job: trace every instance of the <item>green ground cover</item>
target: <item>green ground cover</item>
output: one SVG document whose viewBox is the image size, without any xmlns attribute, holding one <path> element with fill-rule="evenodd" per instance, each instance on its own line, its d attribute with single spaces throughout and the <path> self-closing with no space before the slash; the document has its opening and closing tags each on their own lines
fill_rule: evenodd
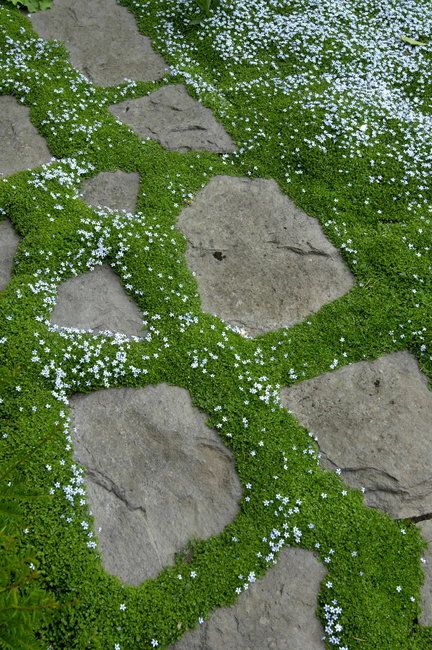
<svg viewBox="0 0 432 650">
<path fill-rule="evenodd" d="M 430 21 L 414 2 L 344 2 L 331 9 L 329 2 L 245 2 L 239 10 L 231 1 L 197 27 L 188 25 L 188 17 L 197 14 L 192 2 L 124 1 L 173 68 L 166 82 L 181 81 L 216 113 L 240 148 L 230 156 L 167 152 L 155 142 L 142 142 L 107 111 L 108 104 L 149 93 L 164 83 L 127 83 L 116 88 L 97 89 L 72 68 L 62 45 L 39 39 L 22 13 L 0 5 L 0 94 L 12 94 L 31 108 L 31 118 L 57 160 L 39 169 L 18 173 L 0 182 L 0 214 L 10 219 L 21 238 L 12 280 L 0 297 L 0 362 L 2 377 L 0 459 L 27 452 L 50 431 L 48 442 L 29 458 L 20 475 L 26 485 L 50 494 L 50 501 L 31 504 L 20 540 L 21 551 L 32 550 L 42 586 L 62 605 L 38 633 L 42 647 L 128 650 L 167 646 L 219 606 L 229 604 L 272 565 L 284 544 L 296 544 L 316 552 L 328 571 L 321 587 L 317 612 L 325 627 L 328 648 L 426 649 L 432 646 L 432 630 L 418 625 L 423 542 L 413 523 L 395 520 L 364 505 L 360 492 L 347 488 L 336 474 L 319 469 L 315 440 L 279 404 L 279 388 L 343 365 L 404 348 L 413 352 L 426 375 L 431 378 L 430 329 L 431 304 L 430 245 L 429 48 L 405 43 L 400 36 L 428 41 Z M 190 549 L 155 579 L 130 588 L 103 571 L 84 494 L 83 471 L 73 462 L 68 403 L 70 395 L 111 386 L 136 387 L 167 382 L 186 388 L 233 453 L 243 492 L 239 516 L 218 537 L 192 541 Z M 355 288 L 299 325 L 251 340 L 201 310 L 196 283 L 185 263 L 185 240 L 174 226 L 179 213 L 211 176 L 221 173 L 271 178 L 310 215 L 316 216 L 356 277 Z M 98 264 L 108 260 L 148 320 L 147 340 L 61 330 L 48 323 L 59 283 Z M 141 184 L 136 215 L 91 210 L 76 194 L 83 179 L 100 171 L 139 171 Z M 287 32 L 283 18 L 298 12 L 298 33 Z M 370 51 L 378 60 L 374 87 L 370 75 Z"/>
</svg>

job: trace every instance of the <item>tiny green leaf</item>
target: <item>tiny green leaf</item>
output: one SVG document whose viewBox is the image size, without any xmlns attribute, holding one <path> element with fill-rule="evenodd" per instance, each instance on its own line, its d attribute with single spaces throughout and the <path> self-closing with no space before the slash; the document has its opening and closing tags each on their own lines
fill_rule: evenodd
<svg viewBox="0 0 432 650">
<path fill-rule="evenodd" d="M 401 36 L 401 40 L 411 45 L 418 46 L 423 46 L 427 45 L 427 43 L 416 40 L 407 36 Z"/>
</svg>

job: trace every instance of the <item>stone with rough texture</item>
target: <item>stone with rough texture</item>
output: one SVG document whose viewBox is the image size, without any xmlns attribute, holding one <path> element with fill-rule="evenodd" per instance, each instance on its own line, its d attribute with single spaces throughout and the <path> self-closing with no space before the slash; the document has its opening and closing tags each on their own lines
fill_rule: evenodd
<svg viewBox="0 0 432 650">
<path fill-rule="evenodd" d="M 142 317 L 136 305 L 128 296 L 121 284 L 118 277 L 108 265 L 97 266 L 94 270 L 69 279 L 62 283 L 59 287 L 56 305 L 51 316 L 51 322 L 62 327 L 72 327 L 82 329 L 90 329 L 96 332 L 108 330 L 125 334 L 129 336 L 144 336 Z"/>
<path fill-rule="evenodd" d="M 428 549 L 423 553 L 424 562 L 423 567 L 425 575 L 425 580 L 422 589 L 421 599 L 422 615 L 420 622 L 423 625 L 432 626 L 432 520 L 425 520 L 417 524 L 425 540 L 428 544 Z"/>
<path fill-rule="evenodd" d="M 44 139 L 40 135 L 31 122 L 29 116 L 29 108 L 20 104 L 13 96 L 0 96 L 0 175 L 9 175 L 19 171 L 32 168 L 50 162 L 51 156 Z"/>
<path fill-rule="evenodd" d="M 216 152 L 230 152 L 235 150 L 235 145 L 221 124 L 217 122 L 211 110 L 205 107 L 189 95 L 184 85 L 167 85 L 144 97 L 125 101 L 110 107 L 111 112 L 119 119 L 127 124 L 142 138 L 150 138 L 158 141 L 167 149 L 185 152 L 192 150 L 206 150 Z"/>
<path fill-rule="evenodd" d="M 9 220 L 0 221 L 0 291 L 6 287 L 10 279 L 14 258 L 19 241 L 19 239 Z"/>
<path fill-rule="evenodd" d="M 176 650 L 274 650 L 324 650 L 322 627 L 315 615 L 319 585 L 325 574 L 325 570 L 312 553 L 298 548 L 287 548 L 282 551 L 276 566 L 271 568 L 264 577 L 251 586 L 249 590 L 241 595 L 234 606 L 217 610 L 208 621 L 188 633 L 173 646 Z"/>
<path fill-rule="evenodd" d="M 187 390 L 161 383 L 142 389 L 109 389 L 87 395 L 76 395 L 71 401 L 75 428 L 74 438 L 76 459 L 87 468 L 88 498 L 95 520 L 96 531 L 100 526 L 99 541 L 106 570 L 128 583 L 137 584 L 147 578 L 156 576 L 165 566 L 173 562 L 175 554 L 191 539 L 203 539 L 220 532 L 236 515 L 241 492 L 231 455 L 216 433 L 205 425 L 206 417 L 194 407 Z"/>
<path fill-rule="evenodd" d="M 254 180 L 237 177 L 217 176 L 198 194 L 193 203 L 182 211 L 178 224 L 188 241 L 188 260 L 190 266 L 196 273 L 204 309 L 253 335 L 288 326 L 300 321 L 323 305 L 345 294 L 353 286 L 353 279 L 336 250 L 324 235 L 318 222 L 301 211 L 283 194 L 273 180 Z"/>
<path fill-rule="evenodd" d="M 121 7 L 115 0 L 55 0 L 51 9 L 34 13 L 30 17 L 34 28 L 43 38 L 60 40 L 64 42 L 70 53 L 71 63 L 93 82 L 100 85 L 117 85 L 126 79 L 155 81 L 163 76 L 167 67 L 162 58 L 152 49 L 150 39 L 139 33 L 133 16 L 125 7 Z"/>
<path fill-rule="evenodd" d="M 342 467 L 342 478 L 353 487 L 366 487 L 365 498 L 368 505 L 382 509 L 397 518 L 417 517 L 432 512 L 432 393 L 413 356 L 406 351 L 386 355 L 373 362 L 360 362 L 300 383 L 282 391 L 282 400 L 305 427 L 317 434 L 324 467 Z"/>
<path fill-rule="evenodd" d="M 120 171 L 115 172 L 102 172 L 84 182 L 82 188 L 83 199 L 92 207 L 107 207 L 113 210 L 135 212 L 137 195 L 139 188 L 139 173 L 127 173 Z"/>
</svg>

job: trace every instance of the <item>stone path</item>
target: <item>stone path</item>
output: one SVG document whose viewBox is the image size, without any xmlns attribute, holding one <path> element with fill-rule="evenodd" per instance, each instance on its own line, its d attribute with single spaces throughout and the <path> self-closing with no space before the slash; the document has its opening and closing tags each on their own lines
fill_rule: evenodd
<svg viewBox="0 0 432 650">
<path fill-rule="evenodd" d="M 82 195 L 84 200 L 92 207 L 107 207 L 113 210 L 135 212 L 137 196 L 139 188 L 139 175 L 135 173 L 118 172 L 103 172 L 98 174 L 94 177 L 85 181 L 82 187 Z"/>
<path fill-rule="evenodd" d="M 7 285 L 10 279 L 14 258 L 19 241 L 19 239 L 14 230 L 11 224 L 8 220 L 0 221 L 0 291 L 2 291 Z"/>
</svg>

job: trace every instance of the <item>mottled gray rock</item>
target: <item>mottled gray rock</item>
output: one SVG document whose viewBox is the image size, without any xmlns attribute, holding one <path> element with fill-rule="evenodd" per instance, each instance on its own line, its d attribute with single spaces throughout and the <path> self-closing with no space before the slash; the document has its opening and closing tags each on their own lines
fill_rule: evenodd
<svg viewBox="0 0 432 650">
<path fill-rule="evenodd" d="M 125 78 L 137 80 L 156 80 L 163 76 L 167 67 L 162 58 L 152 49 L 150 39 L 139 33 L 132 14 L 113 0 L 55 0 L 51 9 L 34 13 L 30 17 L 34 28 L 43 38 L 60 40 L 64 42 L 70 53 L 71 63 L 97 85 L 113 85 L 123 82 Z"/>
<path fill-rule="evenodd" d="M 0 175 L 9 175 L 19 171 L 39 166 L 50 161 L 51 156 L 44 139 L 39 134 L 31 122 L 29 116 L 29 109 L 21 104 L 12 96 L 0 96 Z"/>
<path fill-rule="evenodd" d="M 382 509 L 396 518 L 407 518 L 432 512 L 432 394 L 413 356 L 406 351 L 386 355 L 373 362 L 360 362 L 282 390 L 282 403 L 290 409 L 303 425 L 318 435 L 318 441 L 323 457 L 323 466 L 343 468 L 343 479 L 353 487 L 366 487 L 365 499 L 368 505 Z"/>
<path fill-rule="evenodd" d="M 190 266 L 196 273 L 204 309 L 253 335 L 296 323 L 317 310 L 324 304 L 341 296 L 353 286 L 353 279 L 336 250 L 325 237 L 318 222 L 297 208 L 279 189 L 274 181 L 222 176 L 217 176 L 198 194 L 193 203 L 182 211 L 178 224 L 189 243 L 187 256 Z"/>
<path fill-rule="evenodd" d="M 117 276 L 108 265 L 97 266 L 94 270 L 69 279 L 59 286 L 57 301 L 51 317 L 51 323 L 64 327 L 73 327 L 83 329 L 90 329 L 96 332 L 108 330 L 115 332 L 120 332 L 129 336 L 144 336 L 142 317 L 135 303 L 128 297 Z"/>
<path fill-rule="evenodd" d="M 193 538 L 202 539 L 220 532 L 236 515 L 241 492 L 231 455 L 214 430 L 207 428 L 204 415 L 193 406 L 188 392 L 180 388 L 162 384 L 141 389 L 110 389 L 84 396 L 75 396 L 72 400 L 73 417 L 76 428 L 74 439 L 77 460 L 87 468 L 88 498 L 95 519 L 96 531 L 100 526 L 99 541 L 106 569 L 128 583 L 137 584 L 149 577 L 156 576 L 162 568 L 173 562 L 175 553 Z"/>
<path fill-rule="evenodd" d="M 100 206 L 110 208 L 114 210 L 126 210 L 131 213 L 135 211 L 137 195 L 139 188 L 139 173 L 127 173 L 120 171 L 115 172 L 102 172 L 84 182 L 82 187 L 83 199 L 91 206 L 96 207 Z"/>
<path fill-rule="evenodd" d="M 19 240 L 9 220 L 0 221 L 0 291 L 6 287 L 10 279 L 15 255 Z"/>
<path fill-rule="evenodd" d="M 110 107 L 111 112 L 119 119 L 127 124 L 142 138 L 150 138 L 158 141 L 167 149 L 185 152 L 191 150 L 205 150 L 217 152 L 230 152 L 235 150 L 235 146 L 222 125 L 215 119 L 211 110 L 205 107 L 189 95 L 184 85 L 168 85 L 144 97 L 125 101 Z"/>
<path fill-rule="evenodd" d="M 425 580 L 422 589 L 421 599 L 422 615 L 420 622 L 423 625 L 432 626 L 432 520 L 428 520 L 417 523 L 425 540 L 428 544 L 428 547 L 423 556 L 424 561 L 423 566 L 425 576 Z"/>
<path fill-rule="evenodd" d="M 233 607 L 218 609 L 210 619 L 200 626 L 187 634 L 172 647 L 178 650 L 271 650 L 323 650 L 325 646 L 322 640 L 323 632 L 321 625 L 315 615 L 319 585 L 325 574 L 323 567 L 310 552 L 297 548 L 287 548 L 281 552 L 277 565 L 269 570 L 263 579 L 252 585 L 248 591 L 243 593 Z"/>
</svg>

